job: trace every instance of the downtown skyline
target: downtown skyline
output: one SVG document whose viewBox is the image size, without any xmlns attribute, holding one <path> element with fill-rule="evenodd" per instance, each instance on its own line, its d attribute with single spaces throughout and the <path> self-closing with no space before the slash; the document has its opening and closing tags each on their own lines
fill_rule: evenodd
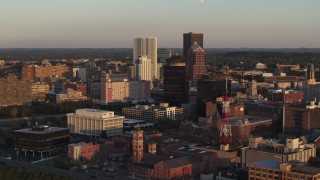
<svg viewBox="0 0 320 180">
<path fill-rule="evenodd" d="M 306 2 L 295 0 L 287 0 L 281 1 L 271 0 L 266 2 L 250 0 L 237 1 L 233 0 L 227 1 L 217 0 L 178 0 L 172 1 L 168 0 L 156 1 L 138 0 L 132 1 L 128 0 L 114 1 L 109 0 L 101 1 L 70 0 L 66 2 L 61 0 L 51 1 L 32 0 L 24 2 L 4 0 L 0 7 L 0 20 L 2 24 L 0 36 L 0 48 L 132 48 L 132 38 L 144 36 L 154 36 L 158 38 L 158 47 L 175 48 L 182 48 L 183 33 L 192 31 L 204 33 L 204 48 L 238 48 L 242 47 L 253 48 L 320 48 L 320 26 L 317 22 L 320 18 L 318 10 L 320 2 L 315 0 Z"/>
</svg>

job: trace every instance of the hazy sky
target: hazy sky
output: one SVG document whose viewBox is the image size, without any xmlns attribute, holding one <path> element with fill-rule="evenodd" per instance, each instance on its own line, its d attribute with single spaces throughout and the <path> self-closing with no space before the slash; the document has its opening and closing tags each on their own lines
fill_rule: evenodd
<svg viewBox="0 0 320 180">
<path fill-rule="evenodd" d="M 93 48 L 115 48 L 132 47 L 132 38 L 152 35 L 158 37 L 158 47 L 173 47 L 182 48 L 182 34 L 186 32 L 195 31 L 204 33 L 204 46 L 208 48 L 236 48 L 240 47 L 259 48 L 298 48 L 302 47 L 313 48 L 320 48 L 320 0 L 0 0 L 0 48 Z"/>
</svg>

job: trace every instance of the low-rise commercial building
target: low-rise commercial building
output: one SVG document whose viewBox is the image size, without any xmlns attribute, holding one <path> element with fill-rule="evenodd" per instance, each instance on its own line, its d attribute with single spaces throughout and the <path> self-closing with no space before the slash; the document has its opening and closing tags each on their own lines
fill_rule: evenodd
<svg viewBox="0 0 320 180">
<path fill-rule="evenodd" d="M 63 102 L 70 101 L 82 101 L 87 100 L 87 97 L 82 95 L 83 94 L 79 91 L 76 91 L 72 89 L 71 90 L 70 88 L 66 90 L 66 93 L 58 94 L 56 96 L 56 103 L 59 104 Z"/>
<path fill-rule="evenodd" d="M 51 150 L 55 148 L 57 148 L 65 146 L 69 144 L 69 129 L 67 128 L 53 127 L 45 126 L 41 125 L 43 126 L 35 126 L 31 128 L 28 128 L 14 131 L 13 139 L 14 141 L 14 147 L 19 150 L 22 150 L 34 152 L 43 152 Z"/>
<path fill-rule="evenodd" d="M 228 118 L 228 120 L 230 123 L 232 131 L 233 141 L 237 142 L 241 141 L 244 142 L 248 142 L 250 137 L 253 135 L 258 136 L 271 136 L 275 131 L 274 125 L 274 121 L 270 118 L 264 117 L 251 116 L 243 115 L 245 116 L 241 116 Z M 217 126 L 220 127 L 220 125 Z"/>
<path fill-rule="evenodd" d="M 298 135 L 303 135 L 306 133 L 320 128 L 320 115 L 319 117 L 320 109 L 320 104 L 314 101 L 309 102 L 311 103 L 305 103 L 288 106 L 284 107 L 284 114 L 283 118 L 284 130 L 285 132 L 294 133 Z"/>
<path fill-rule="evenodd" d="M 32 100 L 35 101 L 45 101 L 46 97 L 46 94 L 49 93 L 50 89 L 50 88 L 49 84 L 48 84 L 44 82 L 39 82 L 35 83 L 32 83 L 31 88 Z"/>
<path fill-rule="evenodd" d="M 127 107 L 122 109 L 122 113 L 126 118 L 130 118 L 134 119 L 143 120 L 147 122 L 157 122 L 164 119 L 178 120 L 182 120 L 186 118 L 186 113 L 184 108 L 174 107 L 176 106 L 170 107 L 169 107 L 168 103 L 160 103 L 160 105 L 158 106 L 150 105 L 152 106 L 144 105 L 137 105 L 133 107 Z"/>
<path fill-rule="evenodd" d="M 254 138 L 249 138 L 249 147 L 241 148 L 241 162 L 244 167 L 249 165 L 249 164 L 263 160 L 267 160 L 276 161 L 281 163 L 296 160 L 304 163 L 308 162 L 310 158 L 316 156 L 316 148 L 314 144 L 310 143 L 306 144 L 298 138 L 292 139 L 287 138 L 285 143 L 283 143 L 279 140 L 273 139 L 264 139 L 261 137 Z"/>
<path fill-rule="evenodd" d="M 108 137 L 122 134 L 123 130 L 123 124 L 124 116 L 122 116 L 114 115 L 114 111 L 107 111 L 92 109 L 78 109 L 75 113 L 71 113 L 67 114 L 67 120 L 68 128 L 70 128 L 70 132 L 75 134 L 79 134 L 91 136 L 101 136 L 102 132 L 105 132 L 106 136 Z"/>
<path fill-rule="evenodd" d="M 70 159 L 77 160 L 82 160 L 91 161 L 93 158 L 98 157 L 100 156 L 101 144 L 95 143 L 97 144 L 91 143 L 93 142 L 88 143 L 80 142 L 82 143 L 70 144 L 68 146 L 68 156 Z"/>
<path fill-rule="evenodd" d="M 297 103 L 302 102 L 304 97 L 303 92 L 297 91 L 292 91 L 284 90 L 286 91 L 279 90 L 281 91 L 275 90 L 270 90 L 268 94 L 268 100 L 271 101 L 275 102 L 290 103 Z"/>
<path fill-rule="evenodd" d="M 250 164 L 249 167 L 248 172 L 248 176 L 249 180 L 257 180 L 266 179 L 271 180 L 282 179 L 289 180 L 308 179 L 312 180 L 319 179 L 320 177 L 320 169 L 318 168 L 313 167 L 304 165 L 300 163 L 294 162 L 282 163 L 275 161 L 263 160 Z"/>
</svg>

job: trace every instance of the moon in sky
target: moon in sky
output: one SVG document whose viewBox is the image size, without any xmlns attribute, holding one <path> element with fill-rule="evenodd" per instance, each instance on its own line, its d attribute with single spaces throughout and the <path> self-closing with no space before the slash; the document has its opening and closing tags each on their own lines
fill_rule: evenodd
<svg viewBox="0 0 320 180">
<path fill-rule="evenodd" d="M 200 0 L 200 4 L 201 2 L 202 4 L 206 1 L 204 0 Z"/>
</svg>

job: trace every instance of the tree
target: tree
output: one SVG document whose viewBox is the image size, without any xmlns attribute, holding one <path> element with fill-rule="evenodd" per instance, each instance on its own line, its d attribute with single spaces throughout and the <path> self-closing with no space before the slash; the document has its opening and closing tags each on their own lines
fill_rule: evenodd
<svg viewBox="0 0 320 180">
<path fill-rule="evenodd" d="M 314 166 L 315 167 L 320 168 L 320 157 L 318 156 L 316 157 L 314 157 L 310 158 L 309 163 L 310 166 Z"/>
<path fill-rule="evenodd" d="M 12 108 L 10 111 L 9 116 L 13 118 L 16 118 L 18 114 L 18 109 L 16 108 Z"/>
<path fill-rule="evenodd" d="M 105 130 L 104 129 L 101 133 L 100 137 L 103 138 L 107 139 L 105 138 L 107 138 L 107 134 Z"/>
</svg>

